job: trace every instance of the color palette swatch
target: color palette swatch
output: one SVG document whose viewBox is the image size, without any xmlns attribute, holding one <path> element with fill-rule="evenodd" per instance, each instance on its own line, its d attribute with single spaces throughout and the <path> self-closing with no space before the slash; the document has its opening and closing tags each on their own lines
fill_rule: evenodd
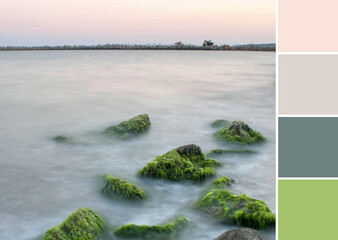
<svg viewBox="0 0 338 240">
<path fill-rule="evenodd" d="M 278 232 L 277 240 L 297 240 L 338 239 L 336 228 L 338 209 L 335 205 L 338 199 L 338 160 L 337 156 L 338 142 L 338 96 L 337 92 L 338 86 L 338 33 L 334 30 L 338 19 L 336 12 L 338 6 L 338 2 L 331 0 L 315 1 L 295 0 L 278 0 L 278 37 L 277 52 L 278 72 L 277 76 L 278 112 Z"/>
</svg>

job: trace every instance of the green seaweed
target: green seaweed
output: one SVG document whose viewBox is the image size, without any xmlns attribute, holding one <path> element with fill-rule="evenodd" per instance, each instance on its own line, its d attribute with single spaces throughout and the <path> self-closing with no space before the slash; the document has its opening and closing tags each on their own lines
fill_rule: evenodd
<svg viewBox="0 0 338 240">
<path fill-rule="evenodd" d="M 232 184 L 234 180 L 231 179 L 227 177 L 223 176 L 223 177 L 217 179 L 213 181 L 212 186 L 213 188 L 218 189 L 225 189 L 226 187 L 231 185 L 231 182 Z"/>
<path fill-rule="evenodd" d="M 138 186 L 131 183 L 120 178 L 111 176 L 112 175 L 107 174 L 105 177 L 105 184 L 102 190 L 103 193 L 110 195 L 117 195 L 123 198 L 129 199 L 131 200 L 140 199 L 144 199 L 146 196 L 143 190 L 139 187 Z"/>
<path fill-rule="evenodd" d="M 237 150 L 227 149 L 215 149 L 211 150 L 208 154 L 207 152 L 207 156 L 211 156 L 227 154 L 243 154 L 252 153 L 256 153 L 255 151 L 246 149 Z"/>
<path fill-rule="evenodd" d="M 80 208 L 69 216 L 63 223 L 48 230 L 42 240 L 95 240 L 99 236 L 102 231 L 103 225 L 103 221 L 101 217 L 91 210 L 87 208 Z"/>
<path fill-rule="evenodd" d="M 60 135 L 55 137 L 54 136 L 53 140 L 59 143 L 73 143 L 73 139 L 70 138 L 65 136 Z"/>
<path fill-rule="evenodd" d="M 251 198 L 244 194 L 240 195 L 236 195 L 229 191 L 224 189 L 213 189 L 200 199 L 197 204 L 197 208 L 207 212 L 222 223 L 231 224 L 254 227 L 259 228 L 265 228 L 275 224 L 275 216 L 270 210 L 266 204 L 262 201 Z M 217 183 L 215 187 L 221 186 L 220 188 L 224 187 Z"/>
<path fill-rule="evenodd" d="M 215 168 L 222 164 L 213 159 L 207 158 L 205 156 L 201 150 L 197 145 L 192 144 L 190 145 L 185 145 L 178 148 L 170 151 L 163 155 L 157 157 L 146 165 L 146 166 L 137 173 L 141 176 L 146 176 L 179 181 L 184 179 L 197 181 L 202 180 L 217 173 Z"/>
<path fill-rule="evenodd" d="M 226 120 L 224 120 L 218 119 L 220 120 L 216 120 L 210 125 L 215 128 L 219 128 L 227 126 L 230 122 Z"/>
<path fill-rule="evenodd" d="M 114 232 L 116 236 L 124 238 L 133 238 L 156 239 L 171 239 L 175 237 L 180 230 L 181 230 L 188 225 L 189 220 L 185 217 L 182 216 L 177 218 L 173 221 L 167 224 L 163 225 L 156 225 L 152 226 L 144 225 L 140 225 L 130 224 L 122 226 L 118 228 Z"/>
<path fill-rule="evenodd" d="M 260 133 L 251 129 L 248 125 L 241 121 L 234 121 L 229 124 L 213 134 L 213 136 L 222 141 L 225 141 L 240 144 L 251 144 L 265 140 L 265 137 Z"/>
<path fill-rule="evenodd" d="M 117 125 L 109 127 L 104 131 L 104 133 L 110 136 L 115 136 L 123 139 L 127 139 L 142 133 L 146 132 L 149 128 L 151 124 L 148 114 L 143 114 L 134 117 L 126 121 L 124 121 Z"/>
</svg>

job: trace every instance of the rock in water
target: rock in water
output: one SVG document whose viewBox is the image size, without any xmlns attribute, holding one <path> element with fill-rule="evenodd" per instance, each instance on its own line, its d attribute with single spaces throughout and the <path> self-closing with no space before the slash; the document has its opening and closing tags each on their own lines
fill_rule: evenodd
<svg viewBox="0 0 338 240">
<path fill-rule="evenodd" d="M 72 240 L 76 239 L 81 240 L 95 240 L 100 234 L 102 230 L 103 226 L 103 220 L 96 213 L 91 210 L 87 208 L 80 208 L 69 216 L 63 223 L 48 230 L 42 240 Z"/>
<path fill-rule="evenodd" d="M 53 140 L 59 143 L 72 143 L 74 142 L 73 139 L 70 138 L 65 136 L 60 135 L 55 137 L 54 136 Z"/>
<path fill-rule="evenodd" d="M 146 196 L 143 190 L 139 187 L 138 186 L 124 180 L 120 178 L 111 176 L 107 174 L 105 184 L 102 190 L 102 192 L 109 195 L 114 194 L 118 195 L 121 197 L 132 200 L 137 199 L 142 199 L 146 197 Z"/>
<path fill-rule="evenodd" d="M 244 194 L 240 195 L 236 195 L 231 192 L 227 190 L 223 189 L 227 181 L 223 182 L 225 183 L 220 182 L 215 184 L 216 189 L 212 190 L 199 200 L 196 207 L 212 215 L 214 218 L 223 223 L 254 227 L 259 228 L 264 228 L 275 224 L 275 216 L 268 207 L 263 201 L 254 199 L 249 197 Z"/>
<path fill-rule="evenodd" d="M 227 126 L 230 122 L 226 120 L 216 120 L 210 125 L 215 128 L 219 128 Z"/>
<path fill-rule="evenodd" d="M 136 116 L 115 126 L 108 127 L 105 131 L 105 133 L 112 136 L 116 136 L 123 139 L 127 139 L 147 131 L 151 124 L 148 114 L 141 114 L 143 115 Z"/>
<path fill-rule="evenodd" d="M 220 140 L 239 144 L 251 144 L 265 140 L 265 137 L 260 133 L 251 129 L 248 125 L 241 121 L 234 121 L 229 124 L 213 134 L 213 136 Z"/>
<path fill-rule="evenodd" d="M 173 221 L 167 224 L 163 225 L 153 225 L 155 226 L 139 225 L 131 224 L 122 226 L 118 228 L 114 232 L 116 236 L 126 238 L 134 238 L 157 239 L 157 240 L 164 239 L 172 239 L 176 236 L 178 232 L 188 225 L 189 220 L 185 217 L 178 217 Z"/>
<path fill-rule="evenodd" d="M 212 186 L 215 189 L 226 189 L 226 187 L 230 186 L 234 181 L 234 180 L 229 178 L 225 176 L 222 177 L 217 179 L 213 181 Z"/>
<path fill-rule="evenodd" d="M 241 229 L 236 229 L 228 231 L 222 234 L 214 240 L 266 240 L 266 238 L 261 234 L 257 231 L 253 229 L 247 228 L 239 228 Z"/>
<path fill-rule="evenodd" d="M 202 180 L 217 173 L 215 167 L 222 165 L 217 161 L 213 159 L 206 158 L 199 146 L 192 144 L 189 145 L 185 145 L 178 148 L 172 150 L 161 156 L 158 156 L 153 160 L 146 165 L 143 169 L 139 171 L 138 175 L 173 180 L 177 180 L 177 181 L 186 179 L 191 180 Z"/>
</svg>

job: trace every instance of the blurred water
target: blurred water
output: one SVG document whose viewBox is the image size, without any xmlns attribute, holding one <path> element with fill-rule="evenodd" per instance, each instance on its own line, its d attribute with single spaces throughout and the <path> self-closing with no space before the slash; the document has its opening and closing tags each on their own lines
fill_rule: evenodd
<svg viewBox="0 0 338 240">
<path fill-rule="evenodd" d="M 214 131 L 209 125 L 214 119 L 243 120 L 267 137 L 268 141 L 264 144 L 250 147 L 258 154 L 235 154 L 216 158 L 225 164 L 219 170 L 219 176 L 228 176 L 239 181 L 232 187 L 233 191 L 264 200 L 275 213 L 275 54 L 266 52 L 145 51 L 37 51 L 33 52 L 0 52 L 0 239 L 38 239 L 50 228 L 60 223 L 71 213 L 81 207 L 89 207 L 102 216 L 112 228 L 128 223 L 143 224 L 157 224 L 166 223 L 176 216 L 185 215 L 192 220 L 192 224 L 176 239 L 212 239 L 235 226 L 219 224 L 206 214 L 193 209 L 193 205 L 204 193 L 213 179 L 200 183 L 184 182 L 180 183 L 151 179 L 141 179 L 136 176 L 137 171 L 155 157 L 181 145 L 195 143 L 206 153 L 214 148 L 244 148 L 239 146 L 218 143 L 211 136 Z M 106 172 L 124 178 L 142 187 L 147 193 L 149 198 L 140 204 L 104 198 L 100 193 L 104 181 L 103 176 Z M 98 133 L 107 127 L 142 113 L 148 113 L 152 123 L 150 131 L 145 135 L 129 141 L 119 142 L 103 138 Z M 80 143 L 72 145 L 57 144 L 50 139 L 57 135 L 67 135 L 75 137 Z M 269 239 L 275 239 L 275 229 L 268 229 L 261 232 Z"/>
</svg>

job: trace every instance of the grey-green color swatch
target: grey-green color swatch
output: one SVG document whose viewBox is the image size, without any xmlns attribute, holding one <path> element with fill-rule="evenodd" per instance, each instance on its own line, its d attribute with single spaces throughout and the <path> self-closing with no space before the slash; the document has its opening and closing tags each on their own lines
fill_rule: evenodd
<svg viewBox="0 0 338 240">
<path fill-rule="evenodd" d="M 337 155 L 338 147 L 338 118 L 334 117 L 279 117 L 279 177 L 338 177 L 338 159 Z"/>
</svg>

